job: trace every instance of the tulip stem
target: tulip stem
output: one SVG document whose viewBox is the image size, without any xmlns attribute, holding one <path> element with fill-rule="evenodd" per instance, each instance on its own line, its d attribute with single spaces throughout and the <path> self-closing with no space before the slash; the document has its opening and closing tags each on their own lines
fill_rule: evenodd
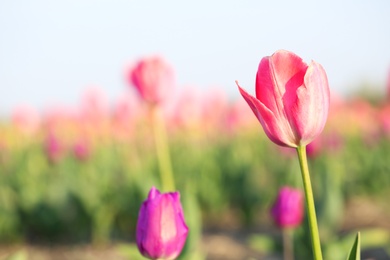
<svg viewBox="0 0 390 260">
<path fill-rule="evenodd" d="M 283 246 L 283 259 L 286 260 L 294 260 L 293 239 L 293 229 L 287 228 L 282 228 Z"/>
<path fill-rule="evenodd" d="M 159 107 L 155 106 L 151 106 L 152 125 L 155 145 L 159 167 L 162 189 L 164 192 L 175 191 L 175 184 L 174 179 L 171 162 L 169 147 L 168 143 L 166 130 L 165 126 L 164 121 L 160 113 Z"/>
<path fill-rule="evenodd" d="M 313 253 L 315 260 L 322 260 L 322 255 L 318 228 L 316 214 L 313 194 L 310 177 L 307 160 L 306 151 L 306 146 L 298 146 L 297 149 L 302 176 L 305 194 L 306 202 L 307 213 L 309 224 L 311 240 Z"/>
</svg>

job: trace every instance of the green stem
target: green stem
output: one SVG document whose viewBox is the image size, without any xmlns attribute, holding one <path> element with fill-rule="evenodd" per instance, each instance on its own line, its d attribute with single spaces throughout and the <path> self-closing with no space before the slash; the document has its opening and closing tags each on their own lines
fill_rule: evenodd
<svg viewBox="0 0 390 260">
<path fill-rule="evenodd" d="M 283 259 L 286 260 L 294 260 L 293 239 L 293 229 L 289 228 L 282 228 L 283 246 Z"/>
<path fill-rule="evenodd" d="M 165 125 L 163 119 L 160 114 L 159 107 L 155 106 L 150 107 L 152 119 L 152 125 L 156 150 L 158 161 L 159 166 L 162 189 L 165 192 L 171 191 L 175 191 L 175 184 L 174 179 L 171 162 L 169 147 L 167 139 L 167 135 Z"/>
<path fill-rule="evenodd" d="M 307 213 L 309 224 L 311 240 L 314 258 L 316 260 L 322 260 L 322 255 L 320 241 L 318 228 L 314 201 L 313 194 L 308 166 L 306 152 L 306 146 L 298 146 L 297 149 L 301 170 L 304 188 L 305 193 Z"/>
</svg>

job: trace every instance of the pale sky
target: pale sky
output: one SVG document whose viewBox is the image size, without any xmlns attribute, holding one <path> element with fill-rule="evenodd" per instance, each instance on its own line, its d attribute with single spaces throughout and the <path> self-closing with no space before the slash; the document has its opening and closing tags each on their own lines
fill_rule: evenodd
<svg viewBox="0 0 390 260">
<path fill-rule="evenodd" d="M 262 57 L 270 55 L 278 49 L 285 49 L 295 52 L 307 62 L 314 60 L 322 64 L 327 72 L 331 90 L 340 94 L 347 94 L 366 82 L 371 83 L 380 91 L 384 90 L 390 67 L 390 1 L 351 0 L 347 1 L 229 1 L 188 1 L 76 0 L 58 0 L 12 1 L 0 0 L 0 113 L 8 112 L 17 105 L 26 104 L 40 109 L 52 104 L 59 103 L 71 105 L 77 103 L 85 89 L 98 86 L 112 100 L 130 90 L 124 79 L 124 68 L 142 56 L 160 54 L 175 68 L 179 90 L 189 86 L 205 90 L 216 87 L 223 88 L 230 97 L 239 97 L 234 81 L 239 80 L 240 84 L 251 93 L 254 93 L 254 80 L 258 64 Z"/>
</svg>

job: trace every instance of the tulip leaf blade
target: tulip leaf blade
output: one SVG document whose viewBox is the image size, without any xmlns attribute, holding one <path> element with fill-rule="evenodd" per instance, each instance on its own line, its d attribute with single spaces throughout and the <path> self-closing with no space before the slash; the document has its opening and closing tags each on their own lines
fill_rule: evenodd
<svg viewBox="0 0 390 260">
<path fill-rule="evenodd" d="M 360 252 L 360 232 L 358 232 L 355 239 L 354 243 L 351 249 L 347 258 L 347 260 L 359 260 L 361 259 Z"/>
</svg>

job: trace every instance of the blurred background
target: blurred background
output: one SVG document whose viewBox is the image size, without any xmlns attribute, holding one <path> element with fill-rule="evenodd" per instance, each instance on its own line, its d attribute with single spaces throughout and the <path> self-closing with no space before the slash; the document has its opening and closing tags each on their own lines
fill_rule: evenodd
<svg viewBox="0 0 390 260">
<path fill-rule="evenodd" d="M 134 229 L 140 205 L 152 185 L 159 186 L 158 168 L 146 109 L 126 78 L 127 72 L 138 59 L 155 54 L 164 57 L 175 70 L 176 84 L 169 100 L 163 107 L 174 174 L 193 233 L 182 259 L 281 259 L 280 233 L 269 215 L 269 210 L 281 185 L 302 187 L 297 159 L 293 150 L 276 147 L 265 136 L 255 117 L 238 93 L 235 80 L 249 92 L 254 93 L 255 76 L 260 59 L 280 49 L 292 50 L 306 61 L 314 60 L 322 64 L 327 73 L 332 94 L 331 112 L 324 133 L 308 149 L 324 250 L 329 259 L 344 259 L 356 231 L 362 230 L 364 254 L 375 259 L 389 259 L 390 242 L 390 207 L 388 202 L 390 182 L 390 2 L 386 1 L 329 1 L 325 3 L 274 1 L 88 1 L 21 1 L 0 1 L 0 242 L 0 257 L 27 259 L 139 259 L 134 245 Z M 306 259 L 311 253 L 304 223 L 294 234 L 296 259 Z M 232 248 L 227 256 L 222 248 Z"/>
</svg>

